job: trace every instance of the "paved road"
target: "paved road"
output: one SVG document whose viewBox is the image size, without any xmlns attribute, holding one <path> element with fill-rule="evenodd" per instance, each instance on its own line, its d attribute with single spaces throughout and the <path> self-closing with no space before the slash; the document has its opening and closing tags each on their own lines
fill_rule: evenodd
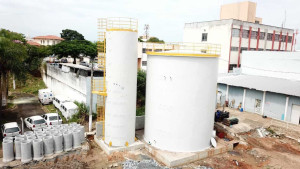
<svg viewBox="0 0 300 169">
<path fill-rule="evenodd" d="M 44 114 L 44 109 L 43 111 L 42 106 L 39 102 L 38 99 L 39 98 L 35 96 L 30 94 L 25 94 L 21 93 L 23 94 L 14 94 L 16 97 L 16 99 L 9 101 L 12 103 L 16 105 L 17 106 L 16 108 L 12 110 L 4 111 L 0 112 L 1 123 L 2 122 L 17 122 L 20 126 L 21 128 L 21 122 L 20 118 L 22 117 L 23 119 L 34 115 L 40 115 Z"/>
</svg>

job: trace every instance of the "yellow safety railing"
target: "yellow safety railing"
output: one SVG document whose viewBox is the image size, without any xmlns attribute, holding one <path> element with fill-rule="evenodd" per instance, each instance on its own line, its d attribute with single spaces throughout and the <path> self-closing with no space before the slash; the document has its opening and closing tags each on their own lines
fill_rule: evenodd
<svg viewBox="0 0 300 169">
<path fill-rule="evenodd" d="M 177 42 L 175 43 L 146 43 L 146 48 L 147 52 L 145 53 L 150 54 L 169 55 L 187 56 L 191 55 L 192 56 L 213 57 L 216 57 L 220 55 L 221 47 L 221 46 L 217 44 L 199 43 L 189 43 L 181 42 Z"/>
<path fill-rule="evenodd" d="M 116 30 L 116 31 L 121 30 L 119 31 L 124 31 L 124 30 L 136 32 L 138 31 L 138 21 L 137 19 L 129 18 L 115 17 L 111 17 L 113 18 L 107 18 L 106 21 L 106 27 L 105 29 L 109 31 Z M 98 27 L 101 29 L 104 25 L 103 23 L 99 23 Z"/>
</svg>

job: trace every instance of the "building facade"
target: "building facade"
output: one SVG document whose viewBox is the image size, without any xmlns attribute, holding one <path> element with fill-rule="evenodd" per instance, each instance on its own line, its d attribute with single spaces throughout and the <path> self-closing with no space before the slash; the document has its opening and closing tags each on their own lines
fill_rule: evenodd
<svg viewBox="0 0 300 169">
<path fill-rule="evenodd" d="M 40 44 L 41 45 L 47 46 L 52 45 L 58 44 L 59 43 L 64 40 L 63 38 L 53 35 L 48 35 L 46 36 L 41 36 L 33 37 L 33 41 Z"/>
<path fill-rule="evenodd" d="M 226 19 L 224 20 L 218 20 L 214 21 L 200 22 L 186 23 L 184 29 L 184 42 L 194 42 L 221 44 L 221 54 L 219 60 L 219 73 L 227 73 L 231 71 L 234 67 L 241 67 L 242 55 L 243 51 L 293 51 L 294 49 L 295 34 L 293 29 L 290 29 L 255 23 L 232 19 Z"/>
<path fill-rule="evenodd" d="M 248 51 L 244 53 L 241 69 L 241 74 L 232 75 L 219 76 L 218 81 L 218 97 L 217 102 L 222 105 L 226 103 L 229 107 L 241 109 L 241 107 L 245 111 L 254 113 L 295 124 L 300 124 L 300 71 L 299 67 L 300 63 L 300 52 L 292 52 Z M 258 58 L 261 61 L 257 62 Z"/>
<path fill-rule="evenodd" d="M 249 22 L 262 24 L 262 18 L 256 17 L 256 8 L 257 4 L 255 2 L 245 1 L 244 2 L 240 2 L 236 3 L 226 4 L 221 6 L 220 14 L 220 18 L 221 20 L 226 19 L 234 19 L 238 20 L 245 21 Z"/>
</svg>

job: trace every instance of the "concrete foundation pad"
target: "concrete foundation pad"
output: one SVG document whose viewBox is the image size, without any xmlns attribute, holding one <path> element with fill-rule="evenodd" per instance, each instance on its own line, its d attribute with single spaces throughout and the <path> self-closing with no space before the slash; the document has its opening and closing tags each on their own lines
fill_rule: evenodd
<svg viewBox="0 0 300 169">
<path fill-rule="evenodd" d="M 218 154 L 225 153 L 225 152 L 233 150 L 233 144 L 237 142 L 235 141 L 232 141 L 221 144 L 217 144 L 219 145 L 215 148 L 210 148 L 202 151 L 196 152 L 171 152 L 163 150 L 158 149 L 150 145 L 145 145 L 146 150 L 156 158 L 156 159 L 164 164 L 169 167 L 174 167 L 199 160 L 206 158 L 211 157 Z"/>
<path fill-rule="evenodd" d="M 140 149 L 145 147 L 145 144 L 142 142 L 138 140 L 139 141 L 134 142 L 134 143 L 129 145 L 128 147 L 124 146 L 120 147 L 109 147 L 99 136 L 98 138 L 95 134 L 94 139 L 94 141 L 99 145 L 104 152 L 108 155 L 112 154 L 114 152 L 122 152 L 135 150 Z"/>
</svg>

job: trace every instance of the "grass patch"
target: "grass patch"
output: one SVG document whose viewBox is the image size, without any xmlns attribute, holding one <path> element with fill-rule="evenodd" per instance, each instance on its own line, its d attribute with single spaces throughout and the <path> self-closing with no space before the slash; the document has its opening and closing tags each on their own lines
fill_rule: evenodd
<svg viewBox="0 0 300 169">
<path fill-rule="evenodd" d="M 57 109 L 55 108 L 54 104 L 47 104 L 49 105 L 44 105 L 43 107 L 46 113 L 52 113 L 56 112 Z"/>
<path fill-rule="evenodd" d="M 26 82 L 24 84 L 23 81 L 17 81 L 16 85 L 16 89 L 12 92 L 24 93 L 33 94 L 38 94 L 38 90 L 47 88 L 41 77 L 35 77 L 30 74 L 27 74 Z M 13 90 L 12 88 L 9 89 Z"/>
<path fill-rule="evenodd" d="M 67 119 L 64 117 L 60 111 L 58 111 L 58 113 L 62 120 L 64 124 L 67 123 Z"/>
<path fill-rule="evenodd" d="M 136 110 L 136 116 L 141 116 L 145 115 L 145 106 L 140 106 L 142 107 L 137 107 Z"/>
<path fill-rule="evenodd" d="M 7 109 L 11 109 L 15 108 L 15 104 L 11 103 L 8 103 L 7 105 Z"/>
<path fill-rule="evenodd" d="M 267 130 L 265 131 L 267 131 L 273 135 L 277 133 L 275 131 L 269 127 L 265 129 Z"/>
</svg>

